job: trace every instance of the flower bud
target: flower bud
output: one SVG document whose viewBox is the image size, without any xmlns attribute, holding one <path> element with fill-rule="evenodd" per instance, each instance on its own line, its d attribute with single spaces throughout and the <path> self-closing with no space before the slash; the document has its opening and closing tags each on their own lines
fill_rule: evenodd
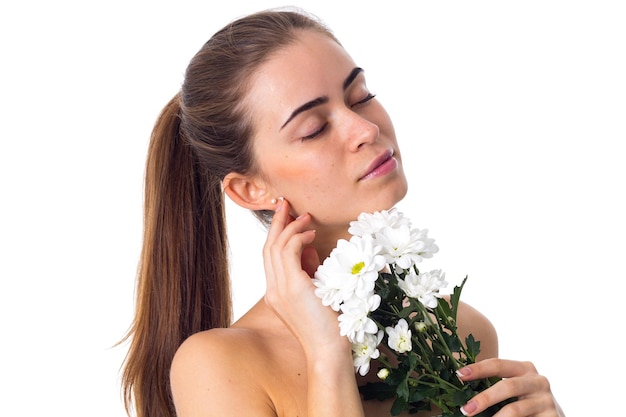
<svg viewBox="0 0 626 417">
<path fill-rule="evenodd" d="M 419 321 L 414 324 L 414 326 L 417 332 L 421 333 L 427 330 L 427 324 L 423 322 Z"/>
<path fill-rule="evenodd" d="M 379 378 L 384 381 L 385 380 L 386 380 L 390 373 L 390 372 L 387 368 L 383 368 L 379 370 L 377 374 L 378 378 Z"/>
</svg>

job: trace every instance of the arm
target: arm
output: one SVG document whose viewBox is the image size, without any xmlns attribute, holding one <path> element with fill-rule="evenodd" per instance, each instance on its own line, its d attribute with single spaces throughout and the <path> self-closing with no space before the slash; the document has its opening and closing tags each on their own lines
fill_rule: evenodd
<svg viewBox="0 0 626 417">
<path fill-rule="evenodd" d="M 232 329 L 214 329 L 193 335 L 180 346 L 173 360 L 170 375 L 171 389 L 177 416 L 182 417 L 231 416 L 251 416 L 268 417 L 276 414 L 265 390 L 258 385 L 259 379 L 249 377 L 250 373 L 255 371 L 255 364 L 248 360 L 241 360 L 249 355 L 244 348 L 248 344 L 246 339 Z"/>
</svg>

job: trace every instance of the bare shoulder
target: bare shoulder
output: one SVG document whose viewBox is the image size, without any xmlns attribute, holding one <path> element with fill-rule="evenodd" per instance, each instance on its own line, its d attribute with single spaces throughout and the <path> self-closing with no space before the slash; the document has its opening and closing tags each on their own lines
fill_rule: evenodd
<svg viewBox="0 0 626 417">
<path fill-rule="evenodd" d="M 464 339 L 467 335 L 472 334 L 476 340 L 480 341 L 481 345 L 481 352 L 478 359 L 484 359 L 498 356 L 498 342 L 497 333 L 495 328 L 488 318 L 476 309 L 461 301 L 459 304 L 457 319 L 459 333 Z"/>
<path fill-rule="evenodd" d="M 174 357 L 171 369 L 171 389 L 178 417 L 210 416 L 275 415 L 263 384 L 259 377 L 263 361 L 255 360 L 255 356 L 259 356 L 258 349 L 252 348 L 257 340 L 254 332 L 243 329 L 213 329 L 192 335 L 180 346 Z M 245 401 L 241 401 L 241 392 L 246 392 Z"/>
</svg>

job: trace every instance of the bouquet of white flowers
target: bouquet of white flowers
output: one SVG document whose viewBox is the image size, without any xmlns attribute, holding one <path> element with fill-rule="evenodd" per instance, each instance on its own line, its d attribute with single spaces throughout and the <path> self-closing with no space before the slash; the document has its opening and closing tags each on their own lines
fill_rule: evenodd
<svg viewBox="0 0 626 417">
<path fill-rule="evenodd" d="M 370 372 L 370 359 L 377 359 L 381 366 L 377 372 L 380 382 L 366 384 L 360 389 L 366 399 L 383 399 L 395 398 L 391 410 L 393 416 L 405 411 L 412 413 L 438 407 L 444 417 L 463 416 L 459 408 L 477 393 L 495 383 L 498 379 L 487 379 L 463 383 L 456 377 L 456 371 L 467 364 L 474 362 L 481 345 L 470 334 L 463 343 L 457 334 L 456 319 L 461 290 L 466 280 L 456 287 L 447 302 L 440 290 L 448 285 L 441 270 L 420 273 L 417 264 L 432 256 L 439 250 L 433 239 L 427 237 L 428 230 L 412 229 L 410 221 L 395 209 L 370 214 L 365 212 L 350 224 L 349 232 L 352 236 L 350 240 L 339 240 L 337 246 L 318 269 L 314 277 L 317 295 L 325 305 L 340 313 L 338 318 L 340 333 L 351 340 L 355 371 L 363 376 Z M 491 417 L 503 404 L 479 414 Z"/>
</svg>

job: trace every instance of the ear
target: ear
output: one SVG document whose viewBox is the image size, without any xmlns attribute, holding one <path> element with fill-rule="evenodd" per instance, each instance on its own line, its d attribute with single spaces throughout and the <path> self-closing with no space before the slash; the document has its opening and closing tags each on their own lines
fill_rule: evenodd
<svg viewBox="0 0 626 417">
<path fill-rule="evenodd" d="M 270 201 L 275 197 L 270 193 L 266 182 L 256 176 L 248 176 L 236 173 L 228 173 L 223 180 L 222 184 L 224 191 L 234 203 L 242 207 L 253 210 L 273 210 L 276 205 Z"/>
</svg>

